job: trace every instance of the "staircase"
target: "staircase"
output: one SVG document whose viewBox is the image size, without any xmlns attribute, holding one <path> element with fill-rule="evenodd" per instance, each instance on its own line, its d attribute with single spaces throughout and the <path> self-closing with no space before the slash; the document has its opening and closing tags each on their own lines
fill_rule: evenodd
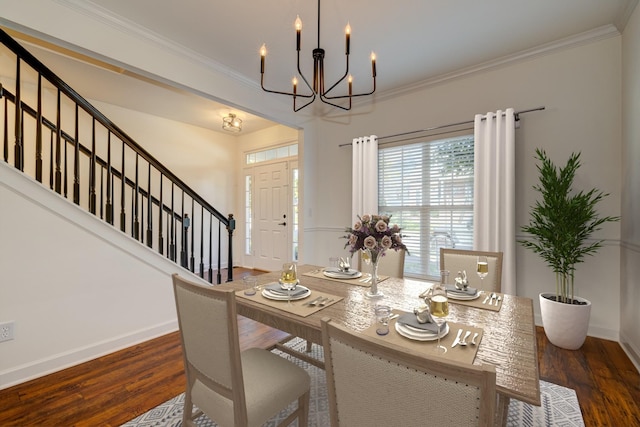
<svg viewBox="0 0 640 427">
<path fill-rule="evenodd" d="M 106 223 L 160 254 L 212 283 L 215 275 L 218 285 L 222 280 L 222 251 L 227 250 L 227 281 L 233 280 L 232 236 L 236 225 L 233 215 L 224 216 L 57 76 L 0 28 L 0 39 L 6 52 L 15 57 L 15 69 L 0 71 L 0 79 L 0 129 L 2 134 L 3 160 L 76 205 L 91 213 L 96 219 Z"/>
</svg>

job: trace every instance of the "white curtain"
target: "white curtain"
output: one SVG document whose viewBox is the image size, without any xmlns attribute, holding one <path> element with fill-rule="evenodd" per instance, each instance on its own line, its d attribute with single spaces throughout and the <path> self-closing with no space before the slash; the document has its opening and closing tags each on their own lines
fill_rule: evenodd
<svg viewBox="0 0 640 427">
<path fill-rule="evenodd" d="M 378 143 L 376 134 L 366 137 L 353 138 L 352 149 L 353 154 L 352 159 L 353 164 L 352 169 L 352 220 L 355 221 L 358 215 L 367 214 L 377 214 L 378 208 Z"/>
<path fill-rule="evenodd" d="M 490 112 L 485 115 L 476 115 L 474 129 L 474 249 L 481 251 L 503 251 L 502 292 L 516 295 L 515 236 L 515 118 L 513 108 L 504 111 Z"/>
</svg>

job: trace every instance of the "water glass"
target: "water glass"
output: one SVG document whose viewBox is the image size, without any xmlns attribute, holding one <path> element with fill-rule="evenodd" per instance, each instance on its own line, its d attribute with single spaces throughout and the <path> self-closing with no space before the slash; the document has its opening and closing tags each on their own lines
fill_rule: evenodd
<svg viewBox="0 0 640 427">
<path fill-rule="evenodd" d="M 379 304 L 375 306 L 376 328 L 376 333 L 379 335 L 387 335 L 389 332 L 389 322 L 391 314 L 391 306 Z"/>
<path fill-rule="evenodd" d="M 257 282 L 257 278 L 249 275 L 250 276 L 246 276 L 243 278 L 244 290 L 244 295 L 251 296 L 256 294 L 258 287 Z"/>
</svg>

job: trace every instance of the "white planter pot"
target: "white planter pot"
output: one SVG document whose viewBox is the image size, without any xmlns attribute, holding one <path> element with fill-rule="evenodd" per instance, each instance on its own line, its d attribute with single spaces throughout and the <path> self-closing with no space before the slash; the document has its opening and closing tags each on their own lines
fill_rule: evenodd
<svg viewBox="0 0 640 427">
<path fill-rule="evenodd" d="M 546 336 L 552 344 L 565 349 L 576 350 L 582 346 L 586 338 L 588 329 L 591 307 L 591 302 L 585 299 L 578 297 L 574 298 L 587 304 L 581 305 L 560 303 L 544 297 L 547 296 L 555 296 L 555 293 L 540 293 L 539 298 L 542 321 Z"/>
</svg>

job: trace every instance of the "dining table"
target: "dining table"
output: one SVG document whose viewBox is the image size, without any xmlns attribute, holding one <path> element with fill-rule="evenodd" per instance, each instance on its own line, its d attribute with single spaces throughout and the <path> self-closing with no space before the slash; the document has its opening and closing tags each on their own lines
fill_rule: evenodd
<svg viewBox="0 0 640 427">
<path fill-rule="evenodd" d="M 370 330 L 375 321 L 374 310 L 376 304 L 383 303 L 390 306 L 395 312 L 411 313 L 425 302 L 420 297 L 433 283 L 407 278 L 386 277 L 377 284 L 384 297 L 378 298 L 367 298 L 366 279 L 336 280 L 323 275 L 324 267 L 312 265 L 298 265 L 298 276 L 300 284 L 309 289 L 311 293 L 302 299 L 273 301 L 264 299 L 259 292 L 252 296 L 243 295 L 243 280 L 228 282 L 218 286 L 235 290 L 238 314 L 278 329 L 313 343 L 322 345 L 321 320 L 327 317 L 355 331 L 364 333 Z M 481 331 L 481 338 L 475 349 L 475 354 L 470 363 L 494 365 L 496 370 L 497 410 L 498 425 L 505 425 L 509 401 L 511 397 L 536 406 L 541 406 L 537 347 L 532 298 L 500 293 L 499 306 L 481 307 L 485 297 L 478 298 L 476 305 L 462 301 L 458 303 L 450 298 L 447 322 L 457 326 L 449 331 L 449 343 L 453 338 L 459 324 L 472 330 Z M 257 274 L 258 286 L 262 287 L 279 282 L 280 271 Z M 307 305 L 317 296 L 326 296 L 329 303 L 321 307 Z"/>
</svg>

